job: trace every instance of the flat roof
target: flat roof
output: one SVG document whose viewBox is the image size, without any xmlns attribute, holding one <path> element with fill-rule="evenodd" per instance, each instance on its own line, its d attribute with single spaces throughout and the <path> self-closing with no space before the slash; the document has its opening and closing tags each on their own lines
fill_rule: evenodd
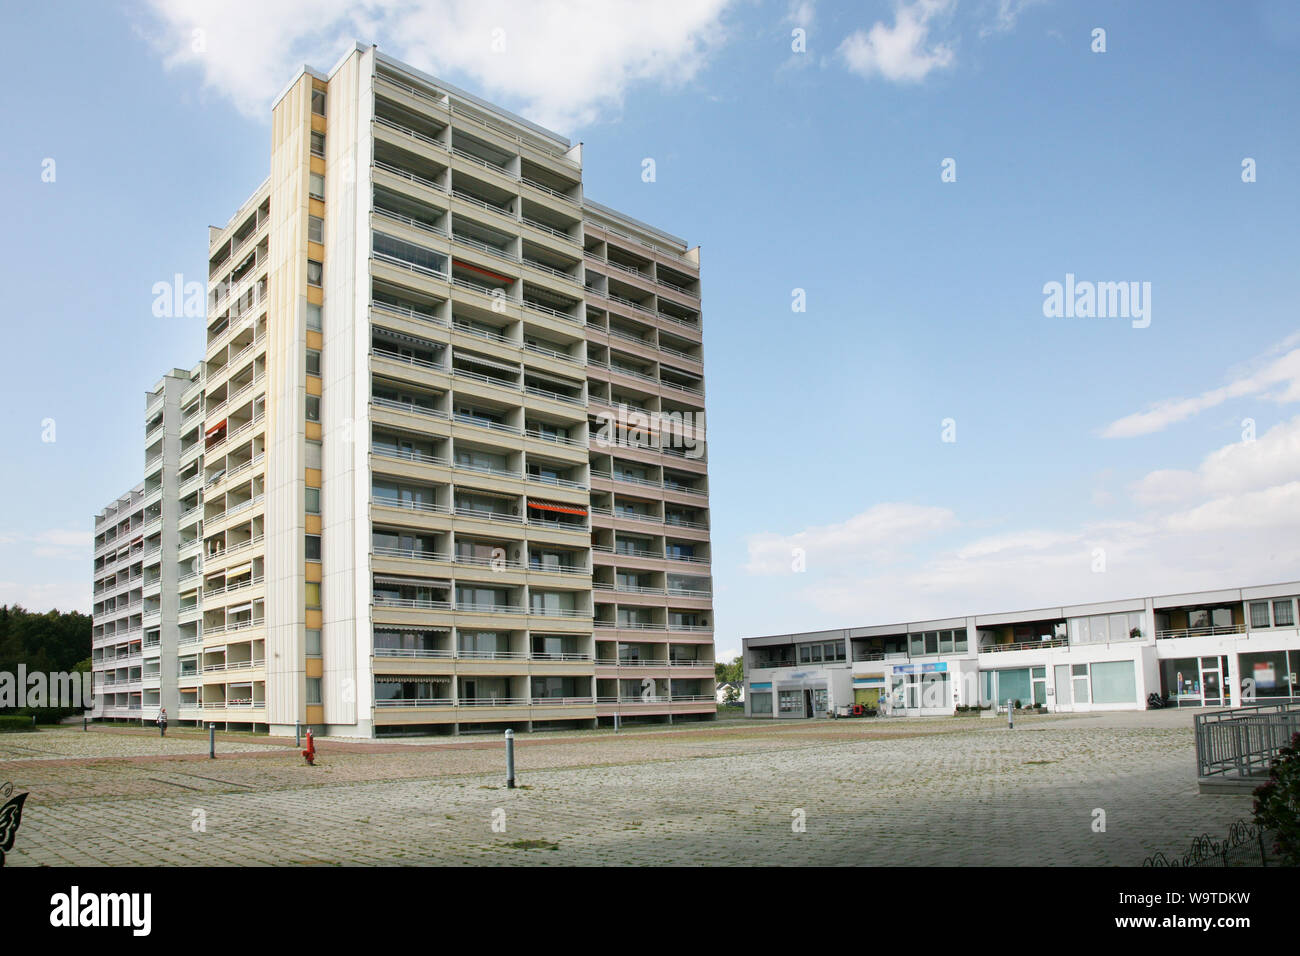
<svg viewBox="0 0 1300 956">
<path fill-rule="evenodd" d="M 1300 580 L 1267 584 L 1101 601 L 1009 612 L 998 612 L 887 624 L 748 637 L 742 638 L 742 646 L 769 646 L 785 642 L 797 643 L 831 639 L 842 636 L 850 638 L 884 636 L 965 626 L 970 620 L 977 626 L 996 626 L 1000 624 L 1056 619 L 1094 614 L 1124 613 L 1144 609 L 1148 600 L 1155 609 L 1180 607 L 1199 604 L 1232 603 L 1300 594 Z"/>
</svg>

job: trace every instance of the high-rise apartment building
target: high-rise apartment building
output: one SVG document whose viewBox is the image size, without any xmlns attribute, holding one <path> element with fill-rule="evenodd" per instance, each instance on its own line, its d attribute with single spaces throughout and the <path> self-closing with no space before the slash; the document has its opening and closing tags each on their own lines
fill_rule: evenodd
<svg viewBox="0 0 1300 956">
<path fill-rule="evenodd" d="M 176 369 L 164 376 L 146 396 L 144 480 L 103 509 L 94 519 L 92 666 L 98 695 L 91 712 L 96 718 L 155 719 L 161 706 L 174 715 L 178 699 L 176 677 L 178 622 L 181 607 L 179 577 L 186 572 L 179 560 L 181 513 L 180 443 L 182 430 L 197 421 L 198 407 L 184 408 L 182 398 L 197 374 Z M 188 523 L 192 542 L 196 539 L 192 523 Z"/>
<path fill-rule="evenodd" d="M 143 521 L 147 542 L 157 504 L 175 539 L 162 541 L 160 702 L 175 719 L 292 732 L 297 723 L 348 736 L 592 725 L 623 719 L 701 718 L 714 714 L 711 585 L 698 248 L 584 198 L 580 146 L 360 45 L 325 75 L 304 69 L 273 104 L 271 175 L 224 227 L 211 229 L 206 348 L 198 374 L 172 373 L 160 499 L 150 481 L 96 521 L 96 588 L 116 571 L 99 560 Z M 111 590 L 114 673 L 130 675 L 130 635 L 150 626 L 132 617 L 130 576 Z M 96 654 L 102 629 L 97 589 Z"/>
</svg>

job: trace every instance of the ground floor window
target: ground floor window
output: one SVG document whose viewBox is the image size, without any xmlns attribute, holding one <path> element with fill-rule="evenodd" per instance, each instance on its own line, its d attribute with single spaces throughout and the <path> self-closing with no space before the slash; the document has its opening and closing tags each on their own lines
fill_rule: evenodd
<svg viewBox="0 0 1300 956">
<path fill-rule="evenodd" d="M 1091 680 L 1092 698 L 1094 703 L 1135 703 L 1137 696 L 1137 688 L 1133 661 L 1117 661 L 1091 663 Z"/>
<path fill-rule="evenodd" d="M 1243 702 L 1300 696 L 1300 651 L 1278 651 L 1242 654 L 1238 656 Z"/>
<path fill-rule="evenodd" d="M 949 676 L 947 672 L 927 672 L 918 674 L 895 674 L 891 681 L 891 706 L 896 709 L 926 709 L 945 708 L 949 703 Z"/>
<path fill-rule="evenodd" d="M 770 715 L 772 712 L 772 696 L 770 692 L 757 693 L 752 691 L 750 697 L 751 715 Z"/>
<path fill-rule="evenodd" d="M 1030 704 L 1046 704 L 1046 671 L 1045 667 L 1032 667 L 980 672 L 982 703 L 1002 705 L 1011 700 L 1013 705 L 1026 706 Z"/>
<path fill-rule="evenodd" d="M 789 714 L 802 712 L 801 692 L 798 690 L 790 690 L 788 691 L 782 690 L 779 695 L 779 709 L 781 714 Z"/>
<path fill-rule="evenodd" d="M 1228 672 L 1228 659 L 1222 656 L 1206 656 L 1164 660 L 1161 664 L 1162 693 L 1178 706 L 1215 706 L 1231 703 L 1231 693 L 1225 679 Z"/>
</svg>

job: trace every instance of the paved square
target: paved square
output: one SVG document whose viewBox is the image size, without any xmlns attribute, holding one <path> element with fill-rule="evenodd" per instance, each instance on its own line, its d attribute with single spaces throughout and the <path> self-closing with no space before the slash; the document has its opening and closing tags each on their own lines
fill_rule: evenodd
<svg viewBox="0 0 1300 956">
<path fill-rule="evenodd" d="M 1182 853 L 1197 833 L 1223 833 L 1231 820 L 1250 815 L 1249 795 L 1198 795 L 1190 712 L 1162 712 L 1027 718 L 1010 731 L 1001 720 L 973 717 L 924 720 L 738 721 L 606 732 L 519 736 L 516 749 L 520 789 L 504 788 L 504 752 L 500 737 L 364 743 L 323 740 L 317 767 L 307 767 L 288 739 L 219 737 L 219 759 L 208 760 L 206 735 L 171 731 L 164 741 L 148 730 L 66 729 L 0 736 L 0 778 L 31 792 L 9 865 L 475 864 L 480 865 L 854 865 L 1138 865 L 1149 852 Z M 1098 811 L 1104 811 L 1105 832 L 1093 830 Z"/>
</svg>

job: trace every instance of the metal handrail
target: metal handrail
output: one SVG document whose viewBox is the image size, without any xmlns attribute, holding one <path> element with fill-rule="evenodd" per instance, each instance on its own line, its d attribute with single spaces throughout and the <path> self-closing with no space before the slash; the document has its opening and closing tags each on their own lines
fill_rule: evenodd
<svg viewBox="0 0 1300 956">
<path fill-rule="evenodd" d="M 1246 634 L 1246 626 L 1242 625 L 1234 625 L 1209 626 L 1190 628 L 1157 630 L 1156 639 L 1177 639 L 1189 637 L 1208 636 L 1237 636 Z"/>
<path fill-rule="evenodd" d="M 1194 718 L 1198 773 L 1202 777 L 1231 774 L 1243 777 L 1257 776 L 1267 772 L 1273 759 L 1281 748 L 1289 745 L 1294 735 L 1300 732 L 1300 703 L 1289 703 L 1248 705 L 1229 710 L 1198 714 Z"/>
<path fill-rule="evenodd" d="M 447 189 L 439 184 L 402 168 L 382 161 L 373 161 L 372 167 L 426 186 L 440 192 L 447 193 Z"/>
</svg>

